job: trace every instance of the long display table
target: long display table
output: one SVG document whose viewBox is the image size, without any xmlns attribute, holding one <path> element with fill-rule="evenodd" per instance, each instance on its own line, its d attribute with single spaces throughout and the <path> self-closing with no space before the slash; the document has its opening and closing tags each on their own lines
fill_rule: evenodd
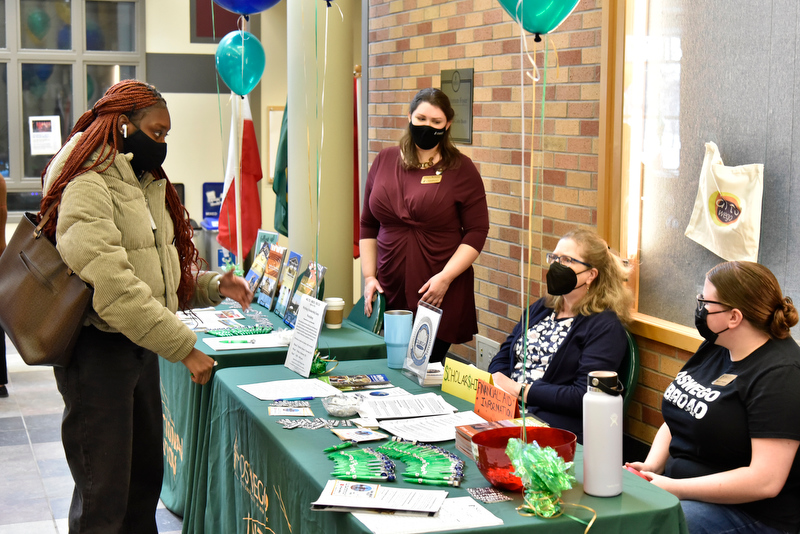
<svg viewBox="0 0 800 534">
<path fill-rule="evenodd" d="M 199 465 L 205 467 L 208 445 L 208 417 L 213 394 L 212 384 L 215 378 L 203 387 L 193 383 L 185 366 L 160 359 L 163 431 L 164 473 L 161 498 L 167 508 L 178 515 L 184 515 L 184 511 L 192 499 L 191 488 L 197 484 L 203 484 L 203 480 L 195 480 Z M 341 329 L 330 329 L 323 327 L 319 342 L 319 349 L 322 354 L 332 356 L 341 361 L 348 360 L 386 359 L 386 346 L 382 337 L 345 320 Z M 288 347 L 222 351 L 214 351 L 201 340 L 211 336 L 200 332 L 196 348 L 217 360 L 216 370 L 235 367 L 284 364 Z M 255 303 L 253 307 L 269 318 L 276 329 L 286 328 L 281 319 Z M 240 322 L 245 325 L 253 325 L 254 321 L 248 318 Z M 228 309 L 223 305 L 219 309 Z"/>
<path fill-rule="evenodd" d="M 237 386 L 244 384 L 298 378 L 296 374 L 281 365 L 221 370 L 215 377 L 209 432 L 210 440 L 207 465 L 197 467 L 206 469 L 207 481 L 204 487 L 195 486 L 196 493 L 192 507 L 185 512 L 183 533 L 304 533 L 319 532 L 348 534 L 369 531 L 352 514 L 337 512 L 312 512 L 309 504 L 319 496 L 334 466 L 322 449 L 341 442 L 330 430 L 286 429 L 267 413 L 268 402 L 258 400 Z M 579 446 L 575 469 L 579 482 L 562 496 L 565 502 L 579 504 L 596 510 L 598 516 L 590 534 L 637 532 L 673 534 L 687 532 L 679 500 L 672 495 L 628 472 L 623 472 L 623 494 L 612 498 L 594 498 L 582 492 L 582 454 Z M 540 531 L 550 534 L 583 532 L 585 527 L 566 517 L 544 519 L 520 516 L 515 509 L 522 503 L 521 494 L 508 493 L 513 501 L 485 505 L 488 510 L 504 520 L 502 527 L 474 529 L 479 532 L 526 533 Z M 336 374 L 385 373 L 392 382 L 412 393 L 438 391 L 438 388 L 421 388 L 398 372 L 387 368 L 383 361 L 343 362 L 336 370 Z M 461 488 L 447 488 L 451 497 L 467 496 L 467 487 L 485 487 L 489 485 L 471 459 L 467 459 L 466 478 Z M 441 395 L 460 410 L 472 409 L 470 403 L 446 394 Z M 316 417 L 330 418 L 317 398 L 310 403 Z M 432 489 L 425 486 L 392 482 L 401 488 Z M 452 441 L 439 444 L 452 451 L 456 450 Z"/>
</svg>

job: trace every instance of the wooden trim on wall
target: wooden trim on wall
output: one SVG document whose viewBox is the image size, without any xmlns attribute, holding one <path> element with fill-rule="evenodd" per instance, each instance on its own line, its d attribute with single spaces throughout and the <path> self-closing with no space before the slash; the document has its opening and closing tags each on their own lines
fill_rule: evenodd
<svg viewBox="0 0 800 534">
<path fill-rule="evenodd" d="M 633 322 L 629 325 L 629 329 L 633 334 L 690 352 L 695 352 L 699 347 L 703 340 L 695 328 L 688 327 L 636 312 L 633 312 Z"/>
<path fill-rule="evenodd" d="M 609 0 L 603 3 L 602 16 L 600 107 L 597 230 L 610 246 L 624 254 L 622 236 L 622 223 L 621 158 L 622 112 L 625 25 L 624 20 L 625 11 L 624 0 Z"/>
</svg>

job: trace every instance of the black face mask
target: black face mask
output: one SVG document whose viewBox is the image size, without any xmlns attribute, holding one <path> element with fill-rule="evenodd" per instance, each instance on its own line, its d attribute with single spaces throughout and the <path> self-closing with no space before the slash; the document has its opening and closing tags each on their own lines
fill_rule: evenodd
<svg viewBox="0 0 800 534">
<path fill-rule="evenodd" d="M 577 273 L 569 267 L 564 266 L 557 262 L 551 265 L 546 275 L 547 290 L 550 295 L 557 296 L 565 295 L 576 289 L 586 284 L 577 285 L 577 275 L 587 271 L 585 270 Z"/>
<path fill-rule="evenodd" d="M 696 328 L 702 337 L 711 343 L 715 343 L 718 337 L 718 335 L 728 330 L 727 326 L 724 330 L 718 332 L 713 332 L 709 327 L 707 323 L 707 317 L 712 314 L 723 313 L 730 310 L 725 310 L 714 312 L 709 312 L 704 306 L 700 309 L 695 311 L 695 324 Z"/>
<path fill-rule="evenodd" d="M 159 143 L 148 136 L 140 129 L 123 139 L 123 153 L 133 153 L 133 158 L 131 161 L 131 165 L 136 175 L 140 176 L 143 171 L 151 171 L 160 167 L 163 163 L 167 154 L 167 147 L 166 143 Z"/>
<path fill-rule="evenodd" d="M 414 142 L 420 149 L 427 150 L 431 149 L 437 146 L 444 136 L 446 128 L 437 129 L 427 125 L 415 125 L 410 122 L 410 129 L 412 138 Z"/>
</svg>

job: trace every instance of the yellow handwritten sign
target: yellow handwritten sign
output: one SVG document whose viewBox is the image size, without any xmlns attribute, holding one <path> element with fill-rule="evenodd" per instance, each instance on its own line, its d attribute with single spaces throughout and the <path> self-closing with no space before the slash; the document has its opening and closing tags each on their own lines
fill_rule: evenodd
<svg viewBox="0 0 800 534">
<path fill-rule="evenodd" d="M 519 415 L 517 400 L 514 396 L 478 378 L 475 406 L 474 412 L 488 421 L 496 421 L 512 419 Z"/>
<path fill-rule="evenodd" d="M 477 380 L 481 379 L 492 384 L 491 374 L 476 367 L 447 358 L 445 362 L 442 391 L 453 395 L 473 403 L 475 403 L 477 387 Z"/>
</svg>

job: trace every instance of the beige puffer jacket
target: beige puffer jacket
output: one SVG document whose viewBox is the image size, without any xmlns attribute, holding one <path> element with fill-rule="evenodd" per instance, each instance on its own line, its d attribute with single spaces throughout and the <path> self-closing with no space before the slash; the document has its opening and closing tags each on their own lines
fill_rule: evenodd
<svg viewBox="0 0 800 534">
<path fill-rule="evenodd" d="M 188 355 L 197 340 L 196 336 L 175 314 L 178 306 L 177 291 L 180 279 L 179 257 L 174 243 L 174 228 L 165 203 L 166 180 L 156 180 L 152 174 L 146 173 L 140 184 L 130 164 L 133 154 L 119 154 L 109 168 L 101 173 L 90 171 L 76 177 L 65 188 L 59 209 L 56 236 L 58 249 L 65 263 L 86 282 L 94 288 L 92 307 L 86 322 L 105 332 L 120 332 L 138 345 L 152 351 L 173 362 L 180 361 Z M 193 306 L 218 305 L 222 299 L 218 291 L 219 273 L 201 273 L 196 288 Z M 83 134 L 77 134 L 61 150 L 49 167 L 45 182 L 45 192 L 62 169 L 67 157 Z M 98 158 L 99 151 L 91 157 Z"/>
</svg>

